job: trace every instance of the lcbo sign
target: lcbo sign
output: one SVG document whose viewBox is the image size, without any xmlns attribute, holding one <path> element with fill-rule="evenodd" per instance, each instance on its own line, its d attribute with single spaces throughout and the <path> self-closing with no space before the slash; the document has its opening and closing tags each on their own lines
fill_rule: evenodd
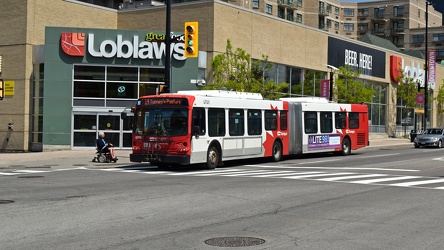
<svg viewBox="0 0 444 250">
<path fill-rule="evenodd" d="M 95 33 L 88 34 L 87 49 L 90 56 L 101 58 L 125 58 L 156 59 L 161 60 L 165 55 L 165 49 L 166 45 L 164 42 L 165 35 L 157 35 L 150 33 L 146 35 L 144 40 L 140 41 L 141 40 L 138 35 L 133 35 L 132 40 L 125 40 L 122 35 L 117 35 L 115 40 L 110 40 L 96 41 Z M 84 56 L 85 50 L 85 33 L 64 32 L 61 36 L 61 46 L 63 51 L 67 54 L 73 56 Z M 171 57 L 177 60 L 186 60 L 184 53 L 183 35 L 177 36 L 172 35 L 171 51 Z M 160 39 L 156 40 L 155 37 L 163 38 L 163 40 Z"/>
</svg>

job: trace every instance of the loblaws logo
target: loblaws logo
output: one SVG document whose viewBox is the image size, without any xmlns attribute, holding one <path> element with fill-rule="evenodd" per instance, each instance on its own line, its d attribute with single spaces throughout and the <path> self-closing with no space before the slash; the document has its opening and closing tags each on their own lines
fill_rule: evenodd
<svg viewBox="0 0 444 250">
<path fill-rule="evenodd" d="M 64 31 L 61 35 L 61 47 L 64 52 L 68 55 L 73 56 L 78 56 L 83 57 L 84 55 L 85 39 L 85 33 L 65 32 Z"/>
<path fill-rule="evenodd" d="M 111 58 L 115 57 L 120 58 L 160 59 L 164 58 L 166 45 L 162 40 L 162 42 L 152 39 L 152 33 L 150 33 L 145 36 L 145 40 L 139 41 L 139 36 L 134 35 L 132 40 L 124 40 L 122 35 L 117 35 L 116 40 L 105 40 L 96 46 L 95 41 L 95 35 L 91 33 L 89 34 L 87 44 L 85 41 L 85 33 L 78 33 L 62 32 L 61 44 L 62 50 L 67 54 L 73 56 L 85 56 L 85 43 L 87 47 L 88 54 L 94 57 L 105 58 Z M 175 42 L 171 43 L 171 56 L 177 60 L 186 60 L 184 53 L 184 46 L 182 36 L 173 36 Z"/>
<path fill-rule="evenodd" d="M 412 60 L 409 66 L 405 65 L 404 59 L 400 57 L 391 54 L 390 59 L 390 72 L 391 80 L 398 83 L 403 72 L 407 77 L 412 78 L 421 85 L 421 87 L 424 87 L 424 84 L 425 70 L 421 69 L 421 65 L 420 63 L 416 63 L 416 67 L 414 62 Z M 435 84 L 430 82 L 429 83 L 429 88 L 434 89 L 435 89 Z"/>
</svg>

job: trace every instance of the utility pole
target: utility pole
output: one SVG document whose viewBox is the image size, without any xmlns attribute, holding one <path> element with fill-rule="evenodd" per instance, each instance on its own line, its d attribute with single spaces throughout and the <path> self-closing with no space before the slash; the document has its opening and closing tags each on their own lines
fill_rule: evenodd
<svg viewBox="0 0 444 250">
<path fill-rule="evenodd" d="M 171 57 L 170 53 L 171 47 L 171 0 L 166 0 L 166 34 L 165 47 L 166 45 L 165 52 L 165 75 L 164 79 L 166 87 L 165 93 L 170 93 L 172 89 L 170 78 L 171 78 L 171 65 L 170 67 L 171 61 Z"/>
</svg>

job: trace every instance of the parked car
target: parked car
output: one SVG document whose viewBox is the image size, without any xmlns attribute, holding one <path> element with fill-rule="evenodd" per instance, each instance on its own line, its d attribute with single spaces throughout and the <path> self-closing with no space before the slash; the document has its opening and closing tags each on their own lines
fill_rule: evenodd
<svg viewBox="0 0 444 250">
<path fill-rule="evenodd" d="M 432 146 L 436 147 L 441 148 L 443 147 L 444 139 L 444 128 L 427 128 L 422 134 L 418 134 L 414 140 L 413 142 L 415 148 L 419 148 L 422 146 Z"/>
</svg>

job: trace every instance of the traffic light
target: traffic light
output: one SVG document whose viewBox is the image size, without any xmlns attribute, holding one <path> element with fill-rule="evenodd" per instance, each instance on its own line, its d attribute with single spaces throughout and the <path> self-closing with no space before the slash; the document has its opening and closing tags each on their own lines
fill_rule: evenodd
<svg viewBox="0 0 444 250">
<path fill-rule="evenodd" d="M 185 22 L 184 28 L 185 44 L 185 57 L 190 58 L 194 58 L 198 56 L 198 22 Z"/>
<path fill-rule="evenodd" d="M 5 95 L 5 84 L 3 79 L 0 79 L 0 100 L 4 100 L 3 99 Z"/>
</svg>

